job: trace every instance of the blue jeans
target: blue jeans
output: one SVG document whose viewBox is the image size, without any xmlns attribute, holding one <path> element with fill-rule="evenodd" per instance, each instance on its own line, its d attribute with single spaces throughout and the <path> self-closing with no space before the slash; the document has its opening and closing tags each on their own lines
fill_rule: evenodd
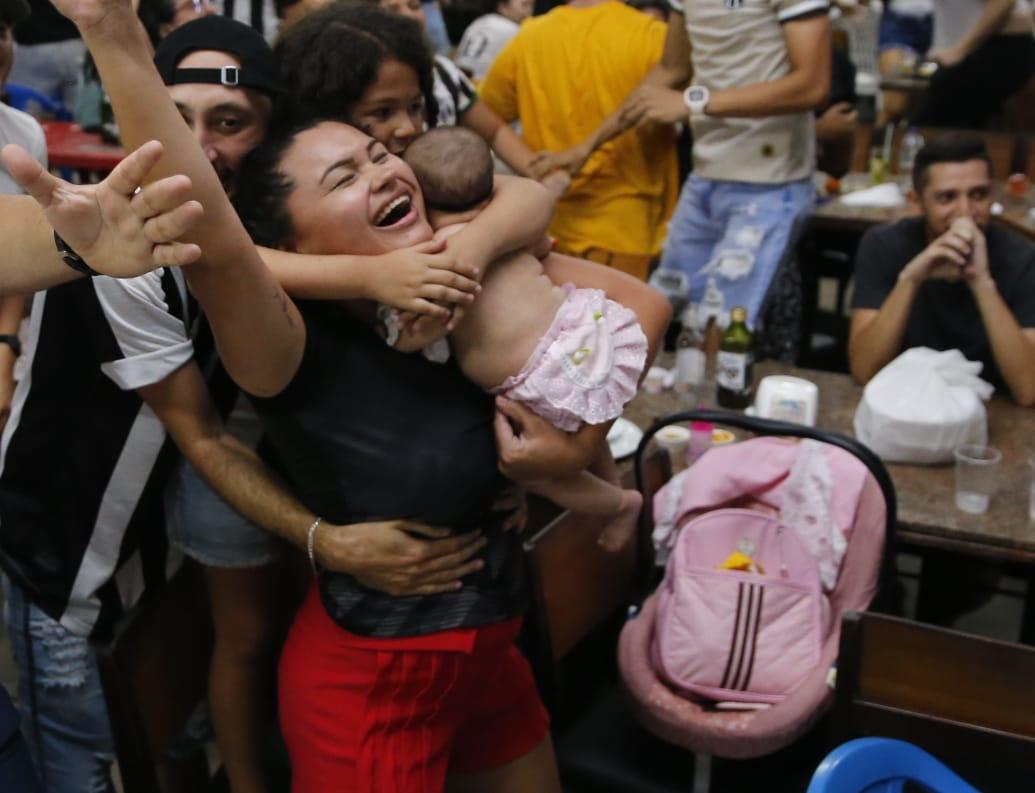
<svg viewBox="0 0 1035 793">
<path fill-rule="evenodd" d="M 775 185 L 709 180 L 691 174 L 684 185 L 675 211 L 670 221 L 660 269 L 683 271 L 690 278 L 689 299 L 699 306 L 698 322 L 703 324 L 707 316 L 714 315 L 719 326 L 726 327 L 731 308 L 742 305 L 747 311 L 748 324 L 753 327 L 759 316 L 772 280 L 785 254 L 795 241 L 795 236 L 814 204 L 815 192 L 811 179 Z"/>
<path fill-rule="evenodd" d="M 5 618 L 15 662 L 19 670 L 18 699 L 24 716 L 23 729 L 45 793 L 113 793 L 110 775 L 114 749 L 104 697 L 101 689 L 95 654 L 87 638 L 71 633 L 29 601 L 22 590 L 4 577 Z"/>
<path fill-rule="evenodd" d="M 16 793 L 41 793 L 26 740 L 20 729 L 21 716 L 5 689 L 0 685 L 0 790 Z"/>
</svg>

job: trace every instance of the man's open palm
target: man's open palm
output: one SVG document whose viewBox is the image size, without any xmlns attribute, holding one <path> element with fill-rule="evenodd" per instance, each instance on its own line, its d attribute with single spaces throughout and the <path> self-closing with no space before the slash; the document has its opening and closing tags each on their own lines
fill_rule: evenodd
<svg viewBox="0 0 1035 793">
<path fill-rule="evenodd" d="M 195 261 L 200 255 L 199 246 L 176 241 L 201 217 L 203 207 L 196 201 L 186 199 L 192 184 L 186 176 L 171 176 L 141 188 L 145 178 L 161 157 L 162 145 L 152 140 L 125 158 L 104 181 L 95 185 L 73 185 L 49 173 L 23 149 L 14 145 L 5 146 L 0 156 L 11 175 L 41 206 L 48 221 L 73 250 L 98 273 L 118 277 L 135 277 L 162 266 L 181 266 Z"/>
</svg>

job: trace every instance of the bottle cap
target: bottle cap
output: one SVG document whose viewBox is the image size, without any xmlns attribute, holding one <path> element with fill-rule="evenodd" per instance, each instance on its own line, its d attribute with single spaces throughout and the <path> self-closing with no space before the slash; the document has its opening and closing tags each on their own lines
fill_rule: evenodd
<svg viewBox="0 0 1035 793">
<path fill-rule="evenodd" d="M 741 306 L 735 306 L 731 311 L 730 317 L 733 322 L 746 322 L 747 317 L 747 313 L 745 308 Z"/>
</svg>

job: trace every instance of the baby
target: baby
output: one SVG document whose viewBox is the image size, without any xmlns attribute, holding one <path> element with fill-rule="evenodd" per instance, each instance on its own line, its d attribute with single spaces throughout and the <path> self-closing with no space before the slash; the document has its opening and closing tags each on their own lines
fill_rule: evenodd
<svg viewBox="0 0 1035 793">
<path fill-rule="evenodd" d="M 603 291 L 556 286 L 546 275 L 539 259 L 525 251 L 497 259 L 483 276 L 482 291 L 450 335 L 452 349 L 465 376 L 486 390 L 521 402 L 562 430 L 574 433 L 583 423 L 598 424 L 617 418 L 634 395 L 646 360 L 647 340 L 633 312 L 607 298 Z M 404 155 L 420 184 L 437 239 L 455 232 L 480 211 L 493 193 L 493 161 L 488 147 L 479 136 L 459 126 L 433 129 L 411 144 Z M 588 471 L 566 480 L 535 483 L 530 489 L 570 510 L 610 518 L 598 541 L 608 551 L 620 550 L 633 533 L 643 500 L 638 491 L 620 488 L 616 466 L 607 447 Z M 402 330 L 397 347 L 408 351 L 425 347 L 432 339 L 417 331 L 415 325 Z"/>
</svg>

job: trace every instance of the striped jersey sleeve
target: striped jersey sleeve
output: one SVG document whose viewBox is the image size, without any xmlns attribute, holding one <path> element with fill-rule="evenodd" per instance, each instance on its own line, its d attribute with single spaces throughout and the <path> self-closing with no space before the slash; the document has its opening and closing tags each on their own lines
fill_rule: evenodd
<svg viewBox="0 0 1035 793">
<path fill-rule="evenodd" d="M 101 370 L 122 390 L 131 390 L 158 383 L 193 357 L 193 346 L 188 334 L 182 307 L 186 300 L 186 293 L 180 291 L 180 279 L 165 277 L 166 271 L 160 270 L 133 279 L 95 278 L 92 284 L 117 347 L 112 358 L 101 363 Z"/>
<path fill-rule="evenodd" d="M 454 62 L 442 56 L 434 56 L 434 70 L 436 99 L 439 105 L 439 126 L 455 125 L 477 100 L 477 92 L 472 82 Z"/>
</svg>

